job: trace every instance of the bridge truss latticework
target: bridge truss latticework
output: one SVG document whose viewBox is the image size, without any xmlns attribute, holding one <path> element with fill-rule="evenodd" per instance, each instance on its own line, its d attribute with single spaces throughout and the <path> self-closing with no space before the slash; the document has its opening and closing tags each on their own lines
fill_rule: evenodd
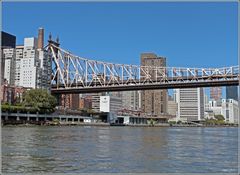
<svg viewBox="0 0 240 175">
<path fill-rule="evenodd" d="M 51 77 L 52 91 L 66 93 L 75 92 L 89 92 L 93 91 L 95 92 L 117 90 L 131 90 L 150 89 L 173 88 L 202 87 L 210 86 L 233 85 L 237 85 L 239 78 L 239 67 L 237 66 L 218 68 L 193 68 L 171 67 L 164 67 L 142 66 L 136 65 L 116 64 L 82 58 L 71 53 L 55 45 L 50 43 L 46 48 L 49 54 L 49 57 L 52 61 L 52 75 Z"/>
</svg>

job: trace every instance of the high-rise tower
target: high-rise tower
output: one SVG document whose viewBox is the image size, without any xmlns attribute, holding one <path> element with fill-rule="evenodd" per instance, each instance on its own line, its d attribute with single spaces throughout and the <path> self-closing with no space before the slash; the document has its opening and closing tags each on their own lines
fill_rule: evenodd
<svg viewBox="0 0 240 175">
<path fill-rule="evenodd" d="M 188 88 L 184 89 L 176 89 L 176 100 L 178 104 L 178 117 L 182 118 L 180 119 L 185 119 L 188 121 L 196 121 L 200 120 L 204 118 L 204 95 L 203 88 Z"/>
<path fill-rule="evenodd" d="M 238 101 L 238 90 L 239 86 L 227 86 L 226 89 L 226 99 L 233 99 L 237 101 Z"/>
<path fill-rule="evenodd" d="M 38 33 L 38 43 L 37 48 L 39 49 L 43 49 L 44 45 L 44 29 L 43 28 L 39 28 Z"/>
<path fill-rule="evenodd" d="M 221 100 L 222 96 L 222 87 L 211 87 L 210 90 L 210 98 L 216 100 L 214 101 L 218 101 Z"/>
<path fill-rule="evenodd" d="M 142 111 L 146 113 L 147 114 L 152 115 L 159 116 L 163 115 L 167 113 L 167 90 L 165 89 L 163 90 L 146 90 L 142 91 L 141 96 L 141 105 Z M 162 67 L 166 67 L 166 58 L 162 57 L 158 57 L 158 56 L 152 53 L 144 53 L 142 54 L 141 55 L 141 66 L 145 66 Z M 152 72 L 148 73 L 154 78 L 156 75 Z"/>
</svg>

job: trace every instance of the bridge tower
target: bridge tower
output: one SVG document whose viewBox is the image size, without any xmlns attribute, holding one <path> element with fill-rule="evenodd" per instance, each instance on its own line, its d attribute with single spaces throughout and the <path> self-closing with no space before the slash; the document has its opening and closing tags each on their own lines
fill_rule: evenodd
<svg viewBox="0 0 240 175">
<path fill-rule="evenodd" d="M 56 38 L 56 41 L 52 40 L 52 36 L 50 32 L 48 42 L 49 46 L 52 45 L 56 46 L 54 47 L 49 47 L 48 50 L 50 58 L 48 59 L 52 59 L 52 55 L 50 54 L 55 54 L 56 60 L 59 64 L 59 51 L 60 53 L 59 46 L 60 46 L 59 37 Z M 59 94 L 55 97 L 57 98 L 58 105 L 65 109 L 70 108 L 70 94 Z M 58 70 L 57 72 L 58 67 L 56 64 L 56 63 L 51 65 L 52 67 L 53 72 L 56 71 L 56 75 L 53 81 L 57 84 L 58 87 L 60 80 L 60 76 Z M 64 79 L 68 78 L 67 77 L 65 70 L 64 73 Z M 67 69 L 67 65 L 65 64 L 64 67 L 66 71 Z M 65 55 L 64 58 L 65 59 L 67 59 Z M 53 63 L 53 60 L 50 62 Z M 52 76 L 51 80 L 53 77 L 53 75 L 50 76 Z M 66 61 L 64 62 L 66 63 Z"/>
</svg>

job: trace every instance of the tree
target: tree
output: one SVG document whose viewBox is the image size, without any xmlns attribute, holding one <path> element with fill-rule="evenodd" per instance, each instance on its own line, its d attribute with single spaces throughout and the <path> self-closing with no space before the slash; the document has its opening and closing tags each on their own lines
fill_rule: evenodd
<svg viewBox="0 0 240 175">
<path fill-rule="evenodd" d="M 223 121 L 225 119 L 223 115 L 214 115 L 214 118 L 218 120 L 219 121 Z"/>
<path fill-rule="evenodd" d="M 35 109 L 37 112 L 44 113 L 50 113 L 54 112 L 57 102 L 56 98 L 50 94 L 49 94 L 47 90 L 39 89 L 32 89 L 30 90 L 25 92 L 23 96 L 23 105 L 26 107 Z"/>
</svg>

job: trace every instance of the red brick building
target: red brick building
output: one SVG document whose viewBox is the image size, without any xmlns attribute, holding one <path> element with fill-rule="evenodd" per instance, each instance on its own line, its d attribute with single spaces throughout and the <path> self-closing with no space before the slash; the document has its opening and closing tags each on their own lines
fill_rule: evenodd
<svg viewBox="0 0 240 175">
<path fill-rule="evenodd" d="M 23 93 L 28 89 L 21 87 L 19 87 L 11 86 L 7 84 L 3 84 L 2 86 L 1 84 L 1 90 L 0 97 L 1 103 L 5 103 L 14 104 L 22 102 L 23 98 Z"/>
</svg>

